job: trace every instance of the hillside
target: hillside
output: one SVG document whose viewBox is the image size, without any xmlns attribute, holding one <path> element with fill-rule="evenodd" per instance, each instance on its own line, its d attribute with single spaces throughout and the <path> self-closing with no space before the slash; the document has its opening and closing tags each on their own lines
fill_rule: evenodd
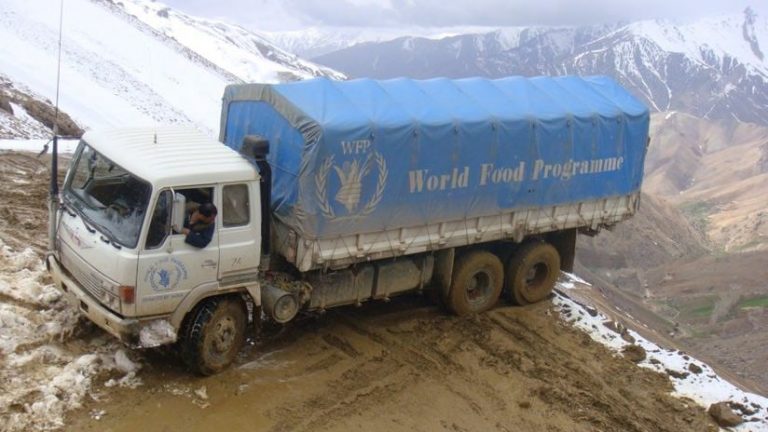
<svg viewBox="0 0 768 432">
<path fill-rule="evenodd" d="M 314 60 L 356 77 L 391 78 L 402 76 L 425 78 L 440 76 L 455 78 L 474 76 L 497 77 L 513 75 L 611 75 L 632 91 L 653 109 L 659 111 L 677 110 L 708 119 L 731 119 L 768 125 L 768 59 L 764 56 L 768 46 L 768 19 L 762 9 L 748 9 L 728 15 L 688 21 L 653 20 L 624 24 L 599 25 L 579 27 L 526 27 L 506 28 L 490 32 L 464 34 L 437 39 L 418 37 L 404 37 L 384 42 L 367 42 L 318 56 Z"/>
<path fill-rule="evenodd" d="M 343 75 L 300 59 L 283 51 L 262 38 L 238 26 L 186 15 L 149 0 L 112 1 L 106 0 L 71 0 L 66 2 L 64 11 L 60 106 L 80 127 L 87 128 L 132 124 L 178 123 L 191 125 L 214 135 L 218 129 L 221 96 L 225 85 L 245 81 L 277 82 L 320 76 L 339 78 Z M 59 20 L 59 8 L 44 0 L 3 0 L 0 8 L 0 75 L 18 91 L 29 97 L 55 101 Z M 19 131 L 13 136 L 27 136 Z"/>
<path fill-rule="evenodd" d="M 644 192 L 641 198 L 641 205 L 638 214 L 627 222 L 617 225 L 612 231 L 604 231 L 595 237 L 579 236 L 578 261 L 585 264 L 591 272 L 599 274 L 614 285 L 624 286 L 633 291 L 640 286 L 648 286 L 644 271 L 674 261 L 699 257 L 708 253 L 704 236 L 693 227 L 684 214 L 664 199 Z"/>
<path fill-rule="evenodd" d="M 768 338 L 768 311 L 765 284 L 768 273 L 765 263 L 768 258 L 768 236 L 766 230 L 767 197 L 765 161 L 768 148 L 768 128 L 729 120 L 715 121 L 699 119 L 682 113 L 660 113 L 652 116 L 651 132 L 652 138 L 647 157 L 641 209 L 635 218 L 593 238 L 580 237 L 577 271 L 585 278 L 603 287 L 603 295 L 610 302 L 660 332 L 674 336 L 685 349 L 700 357 L 711 359 L 768 391 L 768 379 L 761 373 L 766 353 L 764 341 Z"/>
<path fill-rule="evenodd" d="M 720 121 L 707 121 L 680 113 L 655 116 L 652 123 L 652 134 L 653 138 L 646 165 L 645 191 L 665 198 L 681 210 L 708 239 L 714 248 L 730 252 L 768 249 L 768 211 L 765 198 L 768 194 L 768 127 L 726 120 Z"/>
<path fill-rule="evenodd" d="M 743 379 L 756 384 L 763 393 L 768 392 L 768 377 L 765 373 L 765 361 L 768 343 L 768 293 L 765 282 L 768 278 L 768 250 L 716 256 L 704 256 L 684 262 L 680 261 L 669 263 L 647 272 L 647 281 L 649 287 L 647 302 L 653 310 L 673 321 L 678 328 L 674 335 L 678 342 L 697 357 L 710 360 L 722 365 Z"/>
</svg>

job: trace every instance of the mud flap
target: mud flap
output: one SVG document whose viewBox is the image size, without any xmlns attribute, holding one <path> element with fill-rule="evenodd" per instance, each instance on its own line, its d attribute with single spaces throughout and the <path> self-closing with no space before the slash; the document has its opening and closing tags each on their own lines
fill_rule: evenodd
<svg viewBox="0 0 768 432">
<path fill-rule="evenodd" d="M 436 284 L 441 299 L 447 299 L 448 297 L 453 274 L 453 270 L 455 258 L 455 248 L 449 248 L 435 252 L 435 267 L 433 280 Z"/>
<path fill-rule="evenodd" d="M 560 256 L 561 270 L 567 272 L 573 272 L 575 260 L 575 253 L 577 233 L 577 229 L 570 229 L 567 230 L 551 233 L 546 236 L 546 241 L 556 248 Z"/>
</svg>

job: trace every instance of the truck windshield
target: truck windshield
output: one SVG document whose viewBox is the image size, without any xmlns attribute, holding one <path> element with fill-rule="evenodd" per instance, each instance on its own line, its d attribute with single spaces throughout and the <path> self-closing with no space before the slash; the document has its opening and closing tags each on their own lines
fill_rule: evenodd
<svg viewBox="0 0 768 432">
<path fill-rule="evenodd" d="M 132 248 L 136 246 L 151 192 L 150 183 L 136 177 L 97 152 L 82 140 L 77 151 L 64 188 L 64 198 L 67 204 L 74 208 L 87 222 L 92 225 L 113 242 L 126 247 Z"/>
</svg>

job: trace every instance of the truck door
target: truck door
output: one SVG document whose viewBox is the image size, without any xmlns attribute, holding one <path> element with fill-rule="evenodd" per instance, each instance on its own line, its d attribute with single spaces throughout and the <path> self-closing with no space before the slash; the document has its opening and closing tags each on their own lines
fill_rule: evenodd
<svg viewBox="0 0 768 432">
<path fill-rule="evenodd" d="M 219 242 L 221 259 L 219 269 L 219 276 L 223 283 L 227 283 L 227 279 L 251 273 L 257 273 L 260 257 L 260 217 L 258 197 L 258 187 L 254 183 L 243 182 L 224 185 L 222 189 L 219 216 L 221 222 L 219 230 Z"/>
<path fill-rule="evenodd" d="M 146 239 L 140 253 L 137 280 L 137 315 L 150 315 L 167 313 L 174 310 L 178 303 L 189 291 L 202 284 L 217 282 L 219 259 L 219 237 L 215 231 L 210 243 L 205 248 L 198 248 L 185 243 L 185 235 L 171 232 L 170 220 L 173 197 L 172 191 L 166 190 L 159 194 L 153 208 Z M 174 191 L 186 195 L 189 212 L 193 211 L 194 205 L 209 201 L 214 202 L 214 187 L 198 187 Z M 215 225 L 220 223 L 218 216 Z"/>
</svg>

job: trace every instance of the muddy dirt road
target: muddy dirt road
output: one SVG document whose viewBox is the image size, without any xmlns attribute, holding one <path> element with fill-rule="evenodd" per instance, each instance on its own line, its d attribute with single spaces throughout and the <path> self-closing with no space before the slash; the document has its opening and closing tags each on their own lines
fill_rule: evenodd
<svg viewBox="0 0 768 432">
<path fill-rule="evenodd" d="M 702 410 L 668 395 L 671 390 L 667 377 L 639 369 L 629 361 L 615 356 L 583 334 L 560 323 L 548 302 L 526 308 L 500 307 L 484 316 L 465 318 L 450 317 L 415 296 L 383 304 L 370 304 L 358 309 L 343 309 L 293 325 L 242 355 L 237 367 L 213 378 L 192 378 L 182 373 L 180 364 L 171 356 L 154 353 L 145 357 L 144 386 L 135 390 L 120 390 L 109 395 L 107 403 L 91 404 L 74 417 L 69 430 L 117 431 L 154 430 L 259 430 L 280 431 L 407 430 L 492 431 L 540 430 L 545 431 L 704 431 L 710 425 Z M 107 413 L 98 421 L 81 414 L 99 408 Z"/>
<path fill-rule="evenodd" d="M 266 328 L 241 355 L 235 367 L 209 379 L 190 376 L 170 350 L 125 351 L 92 325 L 72 318 L 71 309 L 50 292 L 50 284 L 35 257 L 45 243 L 45 166 L 28 155 L 0 154 L 0 202 L 11 203 L 0 217 L 3 255 L 0 264 L 0 332 L 8 338 L 0 351 L 0 430 L 30 430 L 60 426 L 69 431 L 207 431 L 211 430 L 318 431 L 368 430 L 461 431 L 697 431 L 717 430 L 705 411 L 691 402 L 671 397 L 672 387 L 667 377 L 641 368 L 592 341 L 590 337 L 562 322 L 550 301 L 524 308 L 502 306 L 482 316 L 463 318 L 448 315 L 419 295 L 304 317 L 285 328 Z M 38 420 L 46 413 L 56 414 L 44 423 Z"/>
</svg>

